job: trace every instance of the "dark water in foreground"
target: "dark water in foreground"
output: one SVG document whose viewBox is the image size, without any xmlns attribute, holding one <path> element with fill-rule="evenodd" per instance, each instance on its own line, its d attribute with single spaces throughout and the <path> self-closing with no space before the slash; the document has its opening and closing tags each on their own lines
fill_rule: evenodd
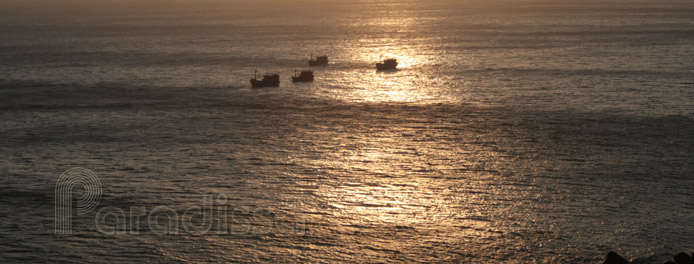
<svg viewBox="0 0 694 264">
<path fill-rule="evenodd" d="M 595 263 L 610 249 L 643 263 L 658 263 L 670 253 L 694 251 L 694 156 L 694 46 L 694 7 L 689 2 L 571 5 L 490 5 L 473 9 L 464 3 L 380 2 L 262 9 L 222 8 L 82 16 L 48 16 L 27 22 L 31 14 L 8 12 L 0 43 L 0 262 L 332 262 Z M 205 195 L 215 195 L 236 216 L 225 225 L 217 217 L 210 233 L 198 236 L 183 231 L 159 237 L 140 219 L 140 234 L 105 235 L 98 232 L 94 219 L 99 208 L 168 207 L 182 215 L 189 206 L 202 205 Z M 104 187 L 98 210 L 75 218 L 73 236 L 54 235 L 54 188 L 58 175 L 75 166 L 95 171 Z M 314 84 L 293 85 L 287 80 L 294 68 L 300 69 L 310 51 L 330 54 L 335 64 L 317 70 Z M 247 82 L 255 68 L 282 72 L 282 88 L 251 90 Z M 371 64 L 382 55 L 399 57 L 403 69 L 394 73 L 375 73 Z M 291 8 L 319 11 L 307 18 Z M 220 215 L 219 206 L 206 215 Z"/>
</svg>

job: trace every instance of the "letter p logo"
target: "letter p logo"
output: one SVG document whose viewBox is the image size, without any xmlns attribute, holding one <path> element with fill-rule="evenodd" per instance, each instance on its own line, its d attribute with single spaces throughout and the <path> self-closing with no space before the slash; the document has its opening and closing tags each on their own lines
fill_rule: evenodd
<svg viewBox="0 0 694 264">
<path fill-rule="evenodd" d="M 97 206 L 101 197 L 101 184 L 97 176 L 91 171 L 87 169 L 77 167 L 67 171 L 60 176 L 57 182 L 55 192 L 55 234 L 72 234 L 72 227 L 73 209 L 75 209 L 78 216 L 89 212 Z M 73 192 L 76 186 L 81 186 L 84 190 L 81 196 L 76 198 L 76 206 L 73 205 Z"/>
</svg>

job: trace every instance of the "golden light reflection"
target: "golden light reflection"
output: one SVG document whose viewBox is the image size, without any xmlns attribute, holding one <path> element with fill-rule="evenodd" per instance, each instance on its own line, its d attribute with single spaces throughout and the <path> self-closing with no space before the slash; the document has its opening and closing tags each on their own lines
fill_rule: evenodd
<svg viewBox="0 0 694 264">
<path fill-rule="evenodd" d="M 354 88 L 343 93 L 336 97 L 356 102 L 417 102 L 429 97 L 431 93 L 417 81 L 422 78 L 421 73 L 413 69 L 427 64 L 430 58 L 426 56 L 426 52 L 419 46 L 412 45 L 412 39 L 403 39 L 401 33 L 413 31 L 417 21 L 410 17 L 392 14 L 381 14 L 361 20 L 359 26 L 377 28 L 381 29 L 383 35 L 366 35 L 359 39 L 357 43 L 347 51 L 347 61 L 356 62 L 362 67 L 355 72 L 351 72 L 347 75 L 341 75 L 336 79 L 342 87 L 351 87 Z M 398 70 L 392 71 L 377 72 L 375 64 L 389 58 L 395 58 L 398 62 Z"/>
<path fill-rule="evenodd" d="M 482 204 L 483 194 L 461 195 L 455 191 L 461 186 L 452 186 L 441 180 L 442 172 L 460 168 L 444 164 L 431 166 L 446 158 L 454 157 L 460 153 L 422 153 L 432 149 L 441 150 L 450 148 L 438 145 L 437 141 L 415 141 L 402 135 L 418 135 L 422 129 L 408 129 L 406 125 L 398 131 L 384 130 L 372 131 L 368 134 L 334 138 L 341 146 L 336 152 L 327 154 L 320 159 L 307 161 L 312 167 L 327 168 L 351 174 L 347 176 L 337 174 L 338 178 L 331 185 L 322 185 L 317 193 L 329 207 L 334 209 L 332 217 L 348 222 L 342 225 L 357 224 L 415 227 L 419 229 L 454 229 L 455 236 L 468 232 L 489 228 L 490 222 L 476 212 L 469 215 L 455 215 L 464 204 L 471 203 Z M 420 45 L 416 40 L 404 38 L 409 31 L 413 31 L 417 21 L 401 15 L 372 16 L 356 26 L 380 27 L 382 34 L 363 35 L 354 45 L 345 48 L 343 56 L 332 67 L 343 67 L 338 71 L 330 72 L 323 91 L 333 98 L 353 102 L 398 103 L 442 102 L 435 82 L 444 83 L 435 73 L 433 66 L 439 62 L 426 42 Z M 389 58 L 397 59 L 399 65 L 396 71 L 376 71 L 376 63 Z M 471 186 L 470 189 L 479 189 L 484 186 Z M 413 123 L 413 128 L 422 125 Z"/>
<path fill-rule="evenodd" d="M 391 140 L 380 140 L 373 138 L 362 138 L 363 142 L 374 147 L 365 147 L 336 153 L 324 159 L 322 166 L 327 166 L 349 170 L 354 175 L 335 186 L 322 186 L 318 194 L 325 198 L 330 207 L 337 209 L 335 217 L 342 219 L 354 219 L 358 223 L 342 223 L 346 224 L 356 224 L 429 227 L 440 225 L 444 225 L 448 222 L 455 221 L 454 217 L 447 209 L 451 198 L 458 196 L 443 188 L 437 191 L 432 191 L 430 186 L 436 186 L 436 180 L 424 177 L 401 177 L 409 171 L 416 170 L 421 171 L 427 166 L 424 161 L 417 157 L 417 152 L 403 150 L 404 146 Z M 395 165 L 404 160 L 415 167 L 404 167 Z M 383 138 L 383 134 L 378 138 Z"/>
<path fill-rule="evenodd" d="M 357 59 L 364 62 L 368 66 L 361 70 L 348 76 L 342 76 L 340 84 L 353 88 L 339 92 L 346 93 L 339 96 L 355 102 L 416 102 L 431 98 L 431 94 L 427 87 L 422 85 L 427 82 L 421 82 L 421 77 L 419 72 L 408 69 L 424 64 L 424 61 L 416 56 L 416 51 L 412 49 L 407 49 L 397 50 L 393 47 L 385 47 L 381 48 L 363 48 L 363 51 L 356 51 Z M 375 68 L 376 63 L 387 58 L 394 58 L 398 60 L 398 70 L 390 71 L 377 72 Z"/>
</svg>

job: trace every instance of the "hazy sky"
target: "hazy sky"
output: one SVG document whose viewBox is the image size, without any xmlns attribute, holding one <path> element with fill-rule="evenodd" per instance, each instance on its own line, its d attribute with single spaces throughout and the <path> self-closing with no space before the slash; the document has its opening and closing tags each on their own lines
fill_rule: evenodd
<svg viewBox="0 0 694 264">
<path fill-rule="evenodd" d="M 330 6 L 350 4 L 397 2 L 454 3 L 455 7 L 470 8 L 500 7 L 505 8 L 523 8 L 532 9 L 536 7 L 550 6 L 555 7 L 587 7 L 593 9 L 599 9 L 606 6 L 613 8 L 638 8 L 656 4 L 662 7 L 664 1 L 658 0 L 612 0 L 608 1 L 600 0 L 0 0 L 0 22 L 7 26 L 11 23 L 49 23 L 57 17 L 70 18 L 84 17 L 99 18 L 130 16 L 134 14 L 148 16 L 155 12 L 168 11 L 175 11 L 179 13 L 195 13 L 201 11 L 234 11 L 241 12 L 245 9 L 293 10 L 293 12 L 305 12 L 310 17 L 310 12 L 301 10 L 305 7 Z M 694 0 L 665 0 L 678 8 L 685 7 L 694 7 Z"/>
<path fill-rule="evenodd" d="M 529 3 L 543 3 L 566 4 L 570 5 L 575 4 L 596 4 L 608 2 L 615 3 L 623 2 L 625 5 L 664 2 L 661 0 L 613 0 L 609 1 L 597 0 L 0 0 L 0 8 L 5 11 L 10 10 L 24 9 L 61 10 L 79 8 L 90 8 L 94 9 L 109 8 L 154 8 L 177 7 L 229 7 L 242 8 L 246 6 L 262 6 L 278 8 L 295 5 L 310 4 L 308 5 L 353 2 L 445 2 L 468 3 L 472 5 L 483 5 L 489 3 L 496 3 L 510 5 L 521 5 Z M 667 2 L 691 3 L 691 0 L 668 0 Z"/>
</svg>

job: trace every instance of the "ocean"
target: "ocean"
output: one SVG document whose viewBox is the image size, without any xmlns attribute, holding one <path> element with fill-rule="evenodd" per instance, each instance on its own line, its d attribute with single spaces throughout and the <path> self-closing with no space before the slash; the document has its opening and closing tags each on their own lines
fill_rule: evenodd
<svg viewBox="0 0 694 264">
<path fill-rule="evenodd" d="M 294 1 L 266 1 L 113 3 L 101 2 L 44 7 L 37 3 L 6 2 L 0 12 L 0 262 L 104 263 L 111 262 L 198 263 L 326 263 L 597 263 L 609 251 L 615 251 L 637 263 L 662 263 L 676 253 L 694 251 L 694 1 L 374 1 Z M 70 234 L 56 234 L 59 211 L 58 177 L 78 167 L 95 175 L 100 181 L 100 197 L 93 209 L 73 212 Z M 329 55 L 330 65 L 313 68 L 317 79 L 311 83 L 291 83 L 293 71 L 306 69 L 310 55 Z M 280 88 L 250 88 L 255 71 L 280 73 Z M 374 63 L 393 56 L 401 63 L 397 72 L 376 72 Z M 91 189 L 77 187 L 70 206 L 78 208 Z M 209 222 L 211 227 L 196 233 L 190 227 Z M 158 216 L 156 207 L 171 209 Z M 199 215 L 186 219 L 197 207 Z"/>
</svg>

